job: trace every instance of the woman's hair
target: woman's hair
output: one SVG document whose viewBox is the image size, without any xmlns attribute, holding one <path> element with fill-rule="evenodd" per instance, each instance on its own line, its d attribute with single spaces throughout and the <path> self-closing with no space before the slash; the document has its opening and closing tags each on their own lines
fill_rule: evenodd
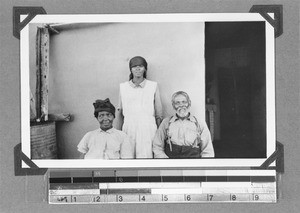
<svg viewBox="0 0 300 213">
<path fill-rule="evenodd" d="M 181 95 L 185 96 L 188 102 L 188 107 L 192 106 L 191 105 L 191 101 L 188 94 L 186 92 L 182 91 L 179 91 L 175 93 L 172 95 L 172 105 L 174 108 L 174 102 L 175 98 L 179 95 Z"/>
</svg>

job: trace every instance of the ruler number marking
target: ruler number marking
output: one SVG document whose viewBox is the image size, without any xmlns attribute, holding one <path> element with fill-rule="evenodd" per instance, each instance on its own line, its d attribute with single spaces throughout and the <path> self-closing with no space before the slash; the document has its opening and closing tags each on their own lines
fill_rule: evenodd
<svg viewBox="0 0 300 213">
<path fill-rule="evenodd" d="M 255 194 L 257 195 L 254 195 L 254 200 L 257 200 L 255 201 L 259 200 L 259 195 Z"/>
<path fill-rule="evenodd" d="M 146 201 L 146 199 L 145 195 L 144 195 L 140 197 L 140 201 Z"/>
<path fill-rule="evenodd" d="M 168 196 L 167 195 L 163 195 L 163 201 L 168 201 Z"/>
<path fill-rule="evenodd" d="M 213 195 L 212 194 L 208 194 L 207 196 L 207 200 L 210 201 L 214 200 L 213 199 Z"/>
<path fill-rule="evenodd" d="M 100 202 L 100 196 L 95 196 L 97 197 L 93 197 L 93 202 Z"/>
<path fill-rule="evenodd" d="M 186 195 L 186 199 L 187 201 L 191 201 L 191 195 Z"/>
<path fill-rule="evenodd" d="M 236 201 L 237 197 L 236 195 L 231 195 L 231 199 L 232 201 Z"/>
<path fill-rule="evenodd" d="M 117 196 L 118 202 L 123 202 L 123 196 L 119 195 Z"/>
</svg>

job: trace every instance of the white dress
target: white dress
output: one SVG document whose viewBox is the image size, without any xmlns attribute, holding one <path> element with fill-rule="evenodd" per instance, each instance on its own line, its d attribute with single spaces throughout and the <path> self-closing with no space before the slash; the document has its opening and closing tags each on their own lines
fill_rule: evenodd
<svg viewBox="0 0 300 213">
<path fill-rule="evenodd" d="M 129 137 L 133 147 L 135 147 L 135 158 L 153 158 L 152 147 L 152 142 L 155 135 L 157 129 L 155 116 L 154 103 L 154 99 L 155 93 L 157 86 L 157 82 L 150 81 L 145 79 L 145 83 L 144 87 L 134 87 L 130 85 L 130 82 L 120 83 L 120 96 L 123 113 L 124 117 L 124 121 L 122 129 Z"/>
</svg>

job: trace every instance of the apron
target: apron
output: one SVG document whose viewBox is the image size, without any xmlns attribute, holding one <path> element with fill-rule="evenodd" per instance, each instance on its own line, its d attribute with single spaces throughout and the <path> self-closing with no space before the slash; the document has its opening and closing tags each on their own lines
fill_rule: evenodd
<svg viewBox="0 0 300 213">
<path fill-rule="evenodd" d="M 134 88 L 127 82 L 121 84 L 120 87 L 122 104 L 123 108 L 124 122 L 122 129 L 129 137 L 133 147 L 134 147 L 135 158 L 153 158 L 152 146 L 152 142 L 154 138 L 157 129 L 156 122 L 154 115 L 154 95 L 157 87 L 157 83 L 152 81 L 146 80 L 146 85 L 142 88 Z"/>
</svg>

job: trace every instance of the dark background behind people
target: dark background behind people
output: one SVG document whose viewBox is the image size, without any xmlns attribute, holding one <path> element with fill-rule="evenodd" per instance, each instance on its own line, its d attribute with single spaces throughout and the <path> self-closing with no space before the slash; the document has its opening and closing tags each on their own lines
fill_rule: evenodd
<svg viewBox="0 0 300 213">
<path fill-rule="evenodd" d="M 206 105 L 215 106 L 214 143 L 216 157 L 266 157 L 266 73 L 265 26 L 264 22 L 207 22 L 205 25 L 205 44 L 206 66 Z M 207 114 L 207 120 L 209 125 L 208 112 Z"/>
</svg>

